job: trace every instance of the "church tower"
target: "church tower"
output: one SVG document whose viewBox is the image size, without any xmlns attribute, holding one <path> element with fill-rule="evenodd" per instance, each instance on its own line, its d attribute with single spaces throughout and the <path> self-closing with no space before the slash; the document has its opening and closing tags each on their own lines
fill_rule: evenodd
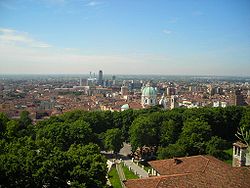
<svg viewBox="0 0 250 188">
<path fill-rule="evenodd" d="M 170 109 L 173 109 L 178 107 L 177 99 L 175 95 L 171 95 Z"/>
</svg>

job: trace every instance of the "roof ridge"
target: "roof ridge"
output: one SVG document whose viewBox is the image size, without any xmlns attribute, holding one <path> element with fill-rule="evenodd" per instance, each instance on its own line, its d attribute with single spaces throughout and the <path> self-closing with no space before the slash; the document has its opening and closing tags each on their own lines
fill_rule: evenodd
<svg viewBox="0 0 250 188">
<path fill-rule="evenodd" d="M 202 157 L 208 160 L 209 160 L 209 159 L 202 155 L 195 155 L 197 156 L 192 156 L 178 157 L 174 157 L 172 158 L 159 160 L 149 161 L 149 163 L 153 163 L 159 161 L 165 161 L 177 159 L 184 159 L 198 157 Z"/>
<path fill-rule="evenodd" d="M 201 156 L 207 160 L 207 162 L 204 168 L 201 172 L 204 173 L 210 161 L 211 160 L 207 158 L 203 156 Z"/>
</svg>

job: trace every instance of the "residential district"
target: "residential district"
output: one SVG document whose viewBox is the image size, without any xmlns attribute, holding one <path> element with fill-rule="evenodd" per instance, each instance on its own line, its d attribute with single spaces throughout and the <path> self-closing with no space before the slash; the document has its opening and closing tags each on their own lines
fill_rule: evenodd
<svg viewBox="0 0 250 188">
<path fill-rule="evenodd" d="M 1 76 L 0 81 L 0 112 L 4 112 L 10 117 L 14 118 L 19 116 L 20 112 L 24 111 L 28 111 L 34 122 L 47 117 L 78 109 L 89 111 L 99 110 L 120 111 L 131 109 L 140 109 L 158 105 L 165 109 L 182 108 L 219 107 L 224 107 L 233 105 L 246 106 L 250 104 L 250 78 L 211 77 L 177 76 L 137 76 L 125 76 L 105 75 L 101 69 L 98 74 L 92 73 L 88 75 L 73 75 L 69 76 L 65 75 L 44 75 L 37 76 L 27 75 L 19 76 L 9 75 Z"/>
<path fill-rule="evenodd" d="M 224 107 L 234 105 L 246 106 L 250 104 L 250 84 L 247 79 L 223 79 L 223 77 L 216 78 L 210 77 L 183 77 L 179 76 L 166 78 L 159 76 L 104 76 L 103 71 L 101 69 L 98 74 L 90 72 L 89 76 L 50 76 L 3 76 L 0 80 L 0 111 L 5 113 L 12 117 L 18 117 L 23 110 L 30 112 L 31 116 L 34 121 L 75 109 L 80 109 L 90 111 L 99 110 L 122 111 L 128 109 L 139 109 L 148 107 L 158 105 L 165 109 L 182 108 L 219 107 Z"/>
</svg>

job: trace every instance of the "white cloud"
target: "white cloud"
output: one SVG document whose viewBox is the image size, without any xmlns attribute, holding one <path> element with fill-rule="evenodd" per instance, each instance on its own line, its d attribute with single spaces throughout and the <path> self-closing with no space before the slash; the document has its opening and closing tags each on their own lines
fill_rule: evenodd
<svg viewBox="0 0 250 188">
<path fill-rule="evenodd" d="M 95 1 L 91 1 L 87 3 L 86 6 L 89 6 L 94 7 L 102 4 L 102 2 Z"/>
<path fill-rule="evenodd" d="M 0 28 L 0 32 L 3 33 L 5 33 L 10 34 L 15 32 L 16 31 L 11 29 L 5 28 Z"/>
<path fill-rule="evenodd" d="M 17 31 L 12 29 L 6 28 L 0 28 L 0 45 L 1 43 L 4 44 L 21 45 L 24 45 L 30 47 L 36 47 L 47 48 L 52 46 L 46 43 L 32 38 L 28 33 L 22 32 Z"/>
<path fill-rule="evenodd" d="M 166 29 L 165 30 L 164 28 L 163 33 L 167 34 L 171 34 L 172 32 L 172 30 Z"/>
<path fill-rule="evenodd" d="M 89 71 L 104 70 L 106 74 L 153 74 L 178 75 L 189 74 L 193 75 L 196 74 L 203 75 L 201 74 L 209 75 L 207 74 L 221 75 L 225 67 L 230 60 L 229 58 L 223 63 L 215 54 L 212 58 L 210 53 L 199 56 L 179 56 L 181 57 L 168 56 L 164 54 L 133 53 L 127 54 L 94 54 L 90 55 L 82 52 L 81 50 L 73 49 L 61 49 L 53 47 L 51 48 L 32 48 L 24 46 L 7 44 L 0 43 L 0 74 L 23 74 L 27 73 L 40 74 L 59 74 L 63 73 L 70 74 L 87 74 Z M 247 64 L 239 68 L 235 66 L 231 66 L 224 74 L 241 75 L 249 75 Z"/>
<path fill-rule="evenodd" d="M 49 49 L 47 48 L 32 48 L 25 46 L 6 44 L 0 43 L 0 74 L 7 73 L 38 73 L 42 74 L 55 73 L 86 73 L 91 70 L 95 70 L 104 69 L 106 73 L 124 74 L 129 73 L 135 73 L 135 69 L 140 71 L 137 73 L 150 73 L 156 72 L 158 68 L 162 71 L 164 63 L 170 60 L 165 55 L 143 54 L 97 54 L 91 54 L 91 55 L 83 53 L 81 50 L 75 49 L 62 49 L 53 47 Z M 159 66 L 157 67 L 157 63 Z"/>
<path fill-rule="evenodd" d="M 104 70 L 106 74 L 178 74 L 215 74 L 220 75 L 227 65 L 227 63 L 231 61 L 231 66 L 234 61 L 229 55 L 224 61 L 223 59 L 224 55 L 209 54 L 197 55 L 175 55 L 167 56 L 167 51 L 163 54 L 153 54 L 131 51 L 130 53 L 122 54 L 93 54 L 86 54 L 82 49 L 67 48 L 63 49 L 56 47 L 51 47 L 46 43 L 33 39 L 28 33 L 16 31 L 12 29 L 0 28 L 0 74 L 10 74 L 14 73 L 19 74 L 30 73 L 49 74 L 54 73 L 58 74 L 62 73 L 73 74 L 80 74 L 87 73 L 92 70 Z M 237 75 L 249 75 L 248 66 L 247 68 L 248 59 L 246 58 L 241 61 L 246 64 L 239 69 L 236 64 L 227 69 L 227 74 Z M 169 35 L 168 30 L 166 30 Z"/>
</svg>

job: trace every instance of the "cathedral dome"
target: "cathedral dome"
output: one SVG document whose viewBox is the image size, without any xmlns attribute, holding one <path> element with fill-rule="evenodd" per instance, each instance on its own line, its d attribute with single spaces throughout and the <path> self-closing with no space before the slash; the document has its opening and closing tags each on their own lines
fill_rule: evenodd
<svg viewBox="0 0 250 188">
<path fill-rule="evenodd" d="M 157 96 L 157 90 L 154 88 L 150 86 L 147 86 L 143 88 L 142 91 L 142 96 Z"/>
<path fill-rule="evenodd" d="M 151 86 L 147 85 L 146 87 L 142 88 L 141 103 L 143 107 L 144 108 L 149 106 L 153 106 L 157 105 L 157 89 Z"/>
</svg>

